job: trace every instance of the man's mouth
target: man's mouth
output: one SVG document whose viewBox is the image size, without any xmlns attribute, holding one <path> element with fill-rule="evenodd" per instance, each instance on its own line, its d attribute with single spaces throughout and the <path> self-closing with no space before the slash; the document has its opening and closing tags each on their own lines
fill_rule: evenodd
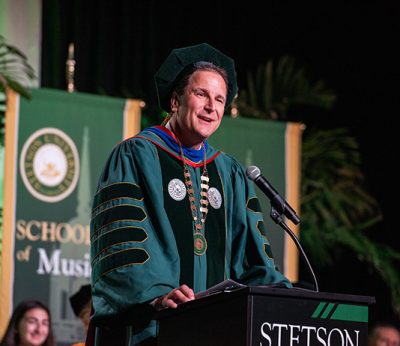
<svg viewBox="0 0 400 346">
<path fill-rule="evenodd" d="M 198 118 L 199 118 L 204 121 L 208 122 L 212 122 L 212 119 L 204 116 L 199 115 Z"/>
</svg>

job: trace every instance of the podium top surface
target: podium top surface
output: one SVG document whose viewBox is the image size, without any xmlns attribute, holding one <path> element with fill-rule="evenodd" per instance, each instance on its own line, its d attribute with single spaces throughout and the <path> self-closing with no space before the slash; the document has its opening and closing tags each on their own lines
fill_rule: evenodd
<svg viewBox="0 0 400 346">
<path fill-rule="evenodd" d="M 375 298 L 371 296 L 355 295 L 338 293 L 322 292 L 317 292 L 312 290 L 299 288 L 279 288 L 271 286 L 255 286 L 253 287 L 246 287 L 249 294 L 258 295 L 280 296 L 293 297 L 312 299 L 316 299 L 320 300 L 322 299 L 334 302 L 336 301 L 341 302 L 347 302 L 365 304 L 369 305 L 375 303 Z"/>
<path fill-rule="evenodd" d="M 297 299 L 311 301 L 323 301 L 337 303 L 363 305 L 367 306 L 375 303 L 375 298 L 371 296 L 363 296 L 338 293 L 320 292 L 299 288 L 286 288 L 271 286 L 247 286 L 231 290 L 225 290 L 210 294 L 186 303 L 179 305 L 177 309 L 164 309 L 155 314 L 155 319 L 163 319 L 176 314 L 204 305 L 212 304 L 218 301 L 234 299 L 241 296 L 247 296 L 251 297 L 260 296 L 265 297 L 265 299 Z"/>
</svg>

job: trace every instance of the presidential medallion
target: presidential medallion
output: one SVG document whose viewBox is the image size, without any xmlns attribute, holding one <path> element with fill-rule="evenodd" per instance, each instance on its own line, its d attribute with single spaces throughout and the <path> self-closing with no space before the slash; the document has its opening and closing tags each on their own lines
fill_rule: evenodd
<svg viewBox="0 0 400 346">
<path fill-rule="evenodd" d="M 207 242 L 203 234 L 198 232 L 196 232 L 193 237 L 194 237 L 194 253 L 199 256 L 203 255 L 206 252 L 207 248 Z"/>
<path fill-rule="evenodd" d="M 168 186 L 168 190 L 170 197 L 177 201 L 180 201 L 184 199 L 186 195 L 186 188 L 184 183 L 179 179 L 173 179 L 169 182 Z"/>
<path fill-rule="evenodd" d="M 216 188 L 212 187 L 208 189 L 208 199 L 210 204 L 214 209 L 218 209 L 221 207 L 222 203 L 222 197 L 220 193 Z"/>
</svg>

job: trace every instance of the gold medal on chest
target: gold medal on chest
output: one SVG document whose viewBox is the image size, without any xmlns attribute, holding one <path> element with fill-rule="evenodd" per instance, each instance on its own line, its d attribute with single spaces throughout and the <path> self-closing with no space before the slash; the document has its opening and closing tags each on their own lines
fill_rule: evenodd
<svg viewBox="0 0 400 346">
<path fill-rule="evenodd" d="M 196 232 L 194 235 L 194 253 L 199 256 L 203 255 L 206 252 L 207 248 L 207 242 L 205 238 L 202 233 Z"/>
</svg>

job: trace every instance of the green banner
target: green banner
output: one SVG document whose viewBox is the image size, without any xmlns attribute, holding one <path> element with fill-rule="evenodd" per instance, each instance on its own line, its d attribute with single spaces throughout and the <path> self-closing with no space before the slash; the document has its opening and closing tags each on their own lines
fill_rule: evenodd
<svg viewBox="0 0 400 346">
<path fill-rule="evenodd" d="M 234 118 L 225 116 L 217 132 L 208 140 L 211 144 L 225 152 L 234 156 L 246 167 L 253 165 L 258 167 L 263 175 L 279 193 L 299 213 L 300 150 L 301 136 L 301 125 L 292 123 L 262 120 L 242 117 Z M 297 281 L 297 266 L 298 258 L 297 251 L 292 241 L 282 228 L 274 223 L 270 216 L 271 207 L 269 199 L 255 185 L 255 189 L 260 201 L 266 225 L 269 230 L 269 238 L 277 266 L 291 281 Z M 299 229 L 292 224 L 286 223 L 297 234 Z"/>
<path fill-rule="evenodd" d="M 122 140 L 127 134 L 126 125 L 132 122 L 134 114 L 127 112 L 135 107 L 129 101 L 121 99 L 43 89 L 32 90 L 32 102 L 15 97 L 14 114 L 7 113 L 6 122 L 13 116 L 15 121 L 14 132 L 7 126 L 6 133 L 6 165 L 5 184 L 13 184 L 13 189 L 5 199 L 4 212 L 4 236 L 2 266 L 11 269 L 2 271 L 2 288 L 11 288 L 9 296 L 2 296 L 2 302 L 10 301 L 9 311 L 22 300 L 32 298 L 41 300 L 51 309 L 53 328 L 59 345 L 85 340 L 80 321 L 74 315 L 69 303 L 69 297 L 79 289 L 81 285 L 89 283 L 91 270 L 89 254 L 90 236 L 89 226 L 92 200 L 100 173 L 109 153 L 115 144 Z M 8 145 L 13 142 L 17 150 L 7 156 Z M 140 123 L 140 113 L 136 121 Z M 14 172 L 7 175 L 8 169 Z M 13 250 L 5 251 L 6 246 Z"/>
</svg>

